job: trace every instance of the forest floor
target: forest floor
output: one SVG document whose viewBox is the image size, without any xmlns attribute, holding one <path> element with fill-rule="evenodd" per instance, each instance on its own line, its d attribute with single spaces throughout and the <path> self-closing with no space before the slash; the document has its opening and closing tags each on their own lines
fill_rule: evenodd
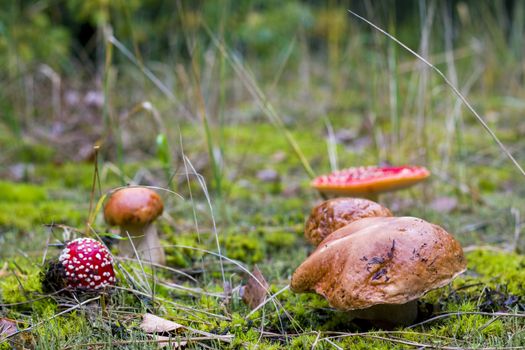
<svg viewBox="0 0 525 350">
<path fill-rule="evenodd" d="M 43 294 L 40 282 L 45 261 L 57 256 L 60 249 L 53 245 L 85 234 L 95 168 L 91 162 L 53 162 L 54 152 L 42 145 L 28 142 L 15 147 L 8 136 L 2 140 L 10 159 L 28 159 L 5 166 L 5 180 L 0 182 L 0 226 L 1 230 L 0 281 L 3 320 L 15 320 L 20 333 L 2 343 L 41 349 L 108 348 L 115 346 L 132 349 L 151 348 L 161 344 L 159 338 L 144 331 L 140 326 L 145 313 L 157 315 L 183 325 L 175 332 L 161 332 L 175 342 L 183 342 L 187 348 L 298 348 L 398 348 L 432 346 L 450 348 L 516 346 L 525 344 L 524 296 L 525 260 L 521 253 L 519 208 L 523 208 L 524 200 L 501 189 L 501 184 L 512 187 L 521 180 L 513 169 L 503 159 L 497 169 L 479 165 L 479 171 L 469 171 L 469 184 L 478 184 L 460 191 L 452 182 L 435 175 L 426 183 L 403 192 L 382 196 L 381 201 L 397 215 L 417 216 L 445 227 L 463 244 L 468 261 L 468 270 L 448 286 L 431 292 L 420 300 L 420 305 L 434 310 L 419 321 L 431 319 L 428 323 L 385 331 L 352 320 L 342 312 L 332 309 L 322 297 L 312 294 L 295 294 L 287 289 L 291 274 L 312 249 L 303 237 L 304 221 L 311 208 L 322 199 L 310 186 L 296 159 L 288 153 L 285 141 L 277 136 L 274 126 L 259 122 L 222 129 L 228 140 L 228 164 L 237 164 L 242 176 L 224 178 L 220 196 L 213 191 L 209 203 L 202 187 L 194 179 L 172 182 L 171 189 L 159 192 L 165 200 L 165 214 L 157 221 L 168 256 L 167 267 L 145 268 L 134 262 L 121 260 L 118 288 L 105 297 L 105 303 Z M 108 161 L 99 163 L 95 200 L 123 182 L 156 185 L 165 181 L 161 162 L 154 156 L 141 162 L 126 162 L 121 169 Z M 239 291 L 256 265 L 270 285 L 271 301 L 254 313 L 240 300 Z M 320 159 L 315 136 L 307 130 L 294 129 L 293 133 L 308 159 Z M 104 224 L 101 212 L 97 215 L 87 235 L 119 234 Z M 205 158 L 204 150 L 186 146 L 189 159 Z M 218 253 L 216 237 L 220 244 L 222 258 Z M 182 192 L 182 199 L 171 191 Z M 182 133 L 192 134 L 189 128 Z"/>
</svg>

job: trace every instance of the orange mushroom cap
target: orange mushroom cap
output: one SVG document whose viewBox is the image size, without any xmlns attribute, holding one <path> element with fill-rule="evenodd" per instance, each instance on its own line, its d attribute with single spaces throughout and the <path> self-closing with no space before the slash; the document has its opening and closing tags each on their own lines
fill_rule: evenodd
<svg viewBox="0 0 525 350">
<path fill-rule="evenodd" d="M 409 187 L 429 177 L 431 173 L 424 167 L 416 166 L 383 167 L 371 166 L 365 167 L 354 167 L 336 171 L 330 174 L 317 177 L 312 181 L 311 185 L 323 193 L 328 194 L 351 196 L 367 196 Z"/>
<path fill-rule="evenodd" d="M 124 226 L 131 225 L 145 225 L 155 220 L 163 211 L 163 203 L 161 198 L 155 191 L 142 187 L 131 187 L 116 191 L 110 198 L 107 203 L 104 210 L 104 215 L 106 222 L 110 225 Z"/>
</svg>

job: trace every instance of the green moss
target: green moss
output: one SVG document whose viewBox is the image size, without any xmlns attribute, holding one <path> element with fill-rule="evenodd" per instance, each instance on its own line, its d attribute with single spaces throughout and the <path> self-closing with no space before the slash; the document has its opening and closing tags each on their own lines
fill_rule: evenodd
<svg viewBox="0 0 525 350">
<path fill-rule="evenodd" d="M 30 163 L 38 163 L 51 162 L 55 154 L 55 150 L 51 147 L 45 144 L 39 144 L 23 139 L 16 138 L 11 135 L 2 135 L 1 130 L 0 131 L 0 147 L 4 156 L 15 162 Z"/>
<path fill-rule="evenodd" d="M 31 303 L 31 307 L 34 315 L 39 317 L 44 318 L 52 317 L 57 312 L 58 308 L 57 304 L 55 303 L 53 299 L 49 298 L 50 299 L 43 299 L 34 301 Z"/>
<path fill-rule="evenodd" d="M 477 337 L 482 337 L 484 333 L 489 334 L 494 333 L 502 329 L 496 325 L 492 326 L 491 321 L 493 321 L 492 318 L 487 317 L 478 315 L 463 315 L 459 321 L 452 319 L 447 323 L 448 327 L 447 332 L 450 334 L 473 335 L 478 333 Z M 482 330 L 482 333 L 479 331 Z"/>
<path fill-rule="evenodd" d="M 252 235 L 244 234 L 227 234 L 226 238 L 221 238 L 221 245 L 224 249 L 224 254 L 230 258 L 248 263 L 253 263 L 260 262 L 264 256 L 264 250 L 259 238 Z"/>
<path fill-rule="evenodd" d="M 494 288 L 500 285 L 505 285 L 509 293 L 516 295 L 525 295 L 525 256 L 511 253 L 494 252 L 480 249 L 472 252 L 467 255 L 468 269 L 478 274 L 477 279 L 485 284 Z"/>
<path fill-rule="evenodd" d="M 41 181 L 45 181 L 50 186 L 63 187 L 70 188 L 81 189 L 87 192 L 91 189 L 93 178 L 93 165 L 85 163 L 65 163 L 61 165 L 51 164 L 42 165 L 35 168 L 35 179 Z"/>
<path fill-rule="evenodd" d="M 297 240 L 297 234 L 294 233 L 277 231 L 278 232 L 267 232 L 262 234 L 266 243 L 273 248 L 277 248 L 290 247 L 294 246 Z"/>
<path fill-rule="evenodd" d="M 16 183 L 5 181 L 0 181 L 0 202 L 15 202 L 34 203 L 48 199 L 48 194 L 45 188 L 36 185 Z"/>
<path fill-rule="evenodd" d="M 269 123 L 259 122 L 260 123 L 228 125 L 223 127 L 222 131 L 224 139 L 229 141 L 226 151 L 227 160 L 232 162 L 243 161 L 243 168 L 247 170 L 249 174 L 254 175 L 261 169 L 261 164 L 265 164 L 272 167 L 279 173 L 289 173 L 290 169 L 300 169 L 301 165 L 299 159 L 294 154 L 282 131 Z M 324 165 L 329 166 L 326 157 L 319 158 L 319 136 L 315 133 L 306 131 L 298 127 L 289 128 L 290 133 L 296 140 L 301 150 L 308 159 L 318 158 Z M 284 153 L 285 161 L 280 160 L 274 155 L 278 153 Z M 188 135 L 194 135 L 196 130 L 185 129 L 184 133 Z"/>
<path fill-rule="evenodd" d="M 350 336 L 343 338 L 340 344 L 343 348 L 356 349 L 362 350 L 371 349 L 385 350 L 406 349 L 407 347 L 406 345 L 394 342 L 383 341 L 378 339 L 374 339 L 371 335 L 370 337 L 364 336 Z"/>
<path fill-rule="evenodd" d="M 477 186 L 481 191 L 490 193 L 499 190 L 500 186 L 511 178 L 511 173 L 505 168 L 497 168 L 486 166 L 484 167 L 479 166 L 471 168 L 471 170 L 477 173 Z"/>
<path fill-rule="evenodd" d="M 206 249 L 205 245 L 199 244 L 199 236 L 195 233 L 187 233 L 178 235 L 174 234 L 166 234 L 163 243 L 165 250 L 167 262 L 167 265 L 177 267 L 189 267 L 196 261 L 202 258 L 203 254 L 200 250 L 178 247 L 175 245 Z"/>
<path fill-rule="evenodd" d="M 99 334 L 94 333 L 91 323 L 86 319 L 84 314 L 76 312 L 72 312 L 61 317 L 49 319 L 55 314 L 53 313 L 49 314 L 35 320 L 36 322 L 40 321 L 44 321 L 41 325 L 34 330 L 36 341 L 36 347 L 40 349 L 56 349 L 64 346 L 60 344 L 79 344 L 85 341 L 89 336 L 102 337 L 102 336 L 100 327 L 97 331 Z"/>
<path fill-rule="evenodd" d="M 33 298 L 35 293 L 41 293 L 41 276 L 39 268 L 29 264 L 27 260 L 19 259 L 15 259 L 16 263 L 13 262 L 9 263 L 9 270 L 13 272 L 7 276 L 0 279 L 0 288 L 2 299 L 2 303 L 21 303 L 29 300 Z M 21 305 L 22 308 L 28 305 Z"/>
<path fill-rule="evenodd" d="M 44 201 L 37 203 L 12 203 L 0 202 L 0 226 L 14 228 L 21 230 L 28 231 L 36 226 L 40 226 L 44 224 L 59 223 L 75 226 L 82 225 L 85 221 L 87 217 L 87 209 L 75 207 L 71 202 L 61 201 Z"/>
<path fill-rule="evenodd" d="M 295 337 L 289 342 L 290 349 L 296 350 L 305 349 L 311 348 L 315 341 L 316 341 L 317 337 L 316 335 L 304 335 L 302 336 Z"/>
</svg>

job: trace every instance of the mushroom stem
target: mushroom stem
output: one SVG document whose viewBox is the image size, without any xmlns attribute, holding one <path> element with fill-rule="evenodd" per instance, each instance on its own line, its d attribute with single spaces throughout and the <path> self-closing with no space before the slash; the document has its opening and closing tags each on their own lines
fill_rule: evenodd
<svg viewBox="0 0 525 350">
<path fill-rule="evenodd" d="M 400 325 L 406 326 L 411 324 L 416 320 L 418 312 L 417 299 L 404 304 L 379 304 L 368 308 L 349 311 L 350 315 L 355 318 L 369 320 L 376 326 L 385 327 Z"/>
<path fill-rule="evenodd" d="M 165 254 L 158 235 L 156 228 L 152 223 L 145 226 L 134 226 L 130 225 L 121 227 L 121 234 L 125 239 L 119 242 L 119 246 L 120 254 L 124 256 L 131 257 L 135 257 L 135 250 L 143 261 L 159 264 L 165 264 Z"/>
</svg>

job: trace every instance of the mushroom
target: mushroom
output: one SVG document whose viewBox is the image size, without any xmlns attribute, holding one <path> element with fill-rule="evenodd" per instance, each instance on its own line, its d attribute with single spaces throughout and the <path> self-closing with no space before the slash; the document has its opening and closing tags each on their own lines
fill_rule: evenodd
<svg viewBox="0 0 525 350">
<path fill-rule="evenodd" d="M 165 264 L 165 254 L 155 227 L 152 222 L 163 212 L 163 203 L 160 197 L 155 191 L 142 187 L 131 187 L 118 190 L 110 197 L 104 209 L 104 216 L 107 223 L 113 226 L 115 225 L 120 227 L 121 235 L 125 237 L 129 234 L 130 240 L 124 240 L 120 241 L 119 246 L 120 254 L 124 256 L 131 257 L 135 255 L 135 249 L 142 260 L 160 264 Z"/>
<path fill-rule="evenodd" d="M 340 197 L 331 199 L 323 202 L 312 209 L 311 213 L 305 224 L 305 236 L 308 241 L 315 245 L 317 245 L 331 233 L 340 228 L 357 220 L 367 217 L 389 217 L 393 216 L 390 210 L 377 203 L 370 200 L 359 198 Z"/>
<path fill-rule="evenodd" d="M 383 192 L 387 192 L 409 187 L 429 177 L 431 173 L 424 167 L 416 166 L 383 167 L 371 166 L 365 167 L 355 167 L 337 171 L 327 175 L 323 175 L 316 178 L 312 181 L 311 185 L 317 189 L 323 194 L 331 195 L 363 197 L 372 200 L 377 201 L 378 195 Z"/>
<path fill-rule="evenodd" d="M 334 232 L 322 241 L 317 248 L 297 269 L 292 276 L 291 289 L 295 292 L 315 292 L 325 297 L 333 308 L 351 312 L 352 317 L 371 320 L 381 325 L 406 325 L 414 322 L 417 316 L 417 299 L 429 291 L 446 285 L 466 269 L 466 263 L 461 246 L 452 236 L 440 227 L 415 217 L 375 217 L 360 219 Z"/>
<path fill-rule="evenodd" d="M 59 256 L 58 263 L 52 263 L 46 275 L 45 286 L 52 290 L 56 290 L 65 287 L 80 290 L 96 290 L 107 286 L 114 285 L 116 281 L 115 274 L 113 267 L 113 258 L 107 249 L 99 242 L 90 238 L 78 238 L 68 243 Z"/>
</svg>

